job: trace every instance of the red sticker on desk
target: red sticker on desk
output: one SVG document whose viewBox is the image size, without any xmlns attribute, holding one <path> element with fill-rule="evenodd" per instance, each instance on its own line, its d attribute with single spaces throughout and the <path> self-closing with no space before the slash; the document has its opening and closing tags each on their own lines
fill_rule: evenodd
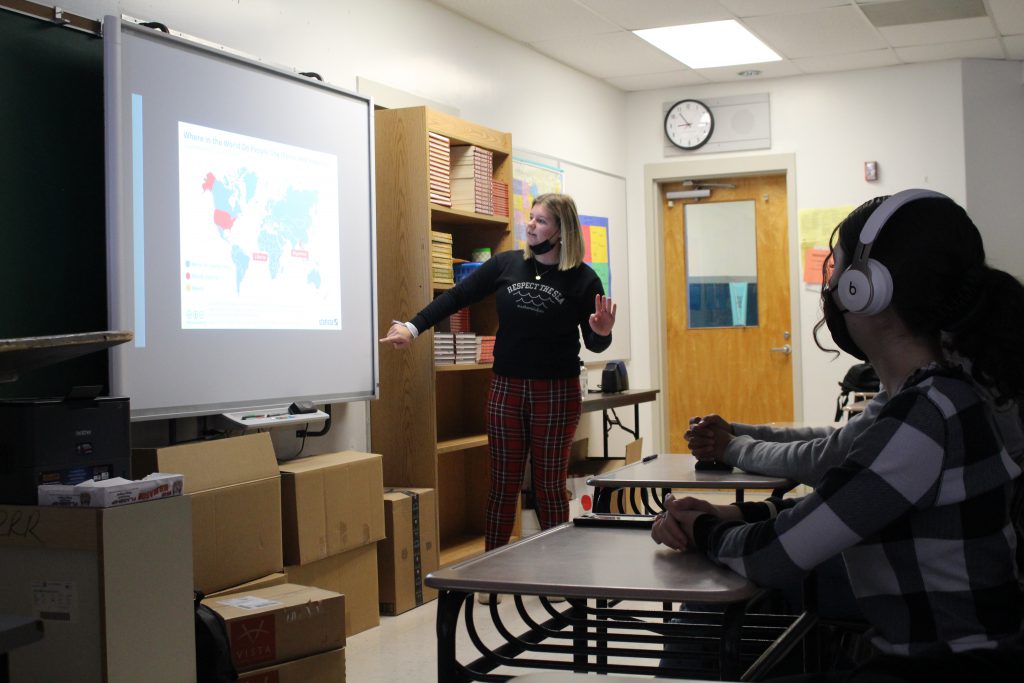
<svg viewBox="0 0 1024 683">
<path fill-rule="evenodd" d="M 581 505 L 584 511 L 590 511 L 592 507 L 592 500 L 590 495 L 585 494 L 581 496 Z"/>
</svg>

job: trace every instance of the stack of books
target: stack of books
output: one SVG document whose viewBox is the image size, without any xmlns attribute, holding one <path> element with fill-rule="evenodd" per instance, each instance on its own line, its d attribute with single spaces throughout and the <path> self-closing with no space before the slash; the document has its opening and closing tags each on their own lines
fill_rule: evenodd
<svg viewBox="0 0 1024 683">
<path fill-rule="evenodd" d="M 449 327 L 451 332 L 456 333 L 465 333 L 470 331 L 470 318 L 469 307 L 461 309 L 449 317 Z"/>
<path fill-rule="evenodd" d="M 457 145 L 451 147 L 451 195 L 453 208 L 488 215 L 493 215 L 493 152 L 473 145 Z"/>
<path fill-rule="evenodd" d="M 509 216 L 509 200 L 508 185 L 498 180 L 492 180 L 493 210 L 493 215 L 498 216 Z"/>
<path fill-rule="evenodd" d="M 455 364 L 473 364 L 477 363 L 477 354 L 478 346 L 476 334 L 470 332 L 454 333 L 455 343 Z"/>
<path fill-rule="evenodd" d="M 428 153 L 430 202 L 448 207 L 452 206 L 450 169 L 451 165 L 450 140 L 445 136 L 432 132 L 428 132 Z"/>
<path fill-rule="evenodd" d="M 493 363 L 494 359 L 493 354 L 495 340 L 495 336 L 491 335 L 480 335 L 477 337 L 478 343 L 477 363 L 486 364 Z"/>
<path fill-rule="evenodd" d="M 456 362 L 455 345 L 455 335 L 451 333 L 440 332 L 434 331 L 434 359 L 435 365 L 451 365 Z"/>
<path fill-rule="evenodd" d="M 431 278 L 434 283 L 445 285 L 454 285 L 454 275 L 452 263 L 452 234 L 436 231 L 431 231 Z"/>
</svg>

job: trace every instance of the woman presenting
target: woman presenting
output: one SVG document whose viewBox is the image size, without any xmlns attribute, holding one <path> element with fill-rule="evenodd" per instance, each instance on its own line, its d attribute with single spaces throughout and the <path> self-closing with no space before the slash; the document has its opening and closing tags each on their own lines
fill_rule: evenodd
<svg viewBox="0 0 1024 683">
<path fill-rule="evenodd" d="M 586 348 L 597 353 L 609 347 L 617 306 L 604 295 L 602 284 L 593 270 L 583 262 L 585 247 L 574 199 L 564 194 L 545 194 L 534 199 L 527 228 L 527 248 L 497 254 L 450 290 L 444 292 L 406 323 L 394 323 L 381 341 L 403 349 L 419 334 L 455 312 L 494 293 L 499 321 L 494 351 L 493 373 L 487 397 L 487 428 L 491 476 L 485 523 L 485 541 L 487 551 L 507 544 L 513 527 L 517 501 L 523 481 L 528 452 L 531 456 L 533 485 L 540 528 L 545 529 L 568 521 L 568 504 L 565 493 L 570 448 L 581 416 L 580 359 L 580 331 Z"/>
</svg>

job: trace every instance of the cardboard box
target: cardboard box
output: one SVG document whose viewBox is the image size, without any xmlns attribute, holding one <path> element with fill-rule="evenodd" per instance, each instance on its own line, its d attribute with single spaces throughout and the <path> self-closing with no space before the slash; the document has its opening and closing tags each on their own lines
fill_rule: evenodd
<svg viewBox="0 0 1024 683">
<path fill-rule="evenodd" d="M 286 565 L 302 565 L 379 541 L 384 535 L 382 457 L 376 454 L 347 451 L 303 458 L 280 465 L 282 493 L 282 510 L 284 561 Z"/>
<path fill-rule="evenodd" d="M 208 598 L 220 597 L 226 595 L 280 585 L 287 582 L 287 576 L 282 572 L 276 572 L 266 576 L 215 592 L 204 596 Z"/>
<path fill-rule="evenodd" d="M 158 471 L 184 474 L 184 492 L 192 499 L 193 523 L 194 585 L 207 595 L 282 570 L 280 475 L 269 433 L 265 433 L 151 449 L 134 449 L 132 456 L 132 475 L 139 476 Z"/>
<path fill-rule="evenodd" d="M 112 508 L 84 508 L 0 506 L 0 614 L 18 614 L 43 620 L 45 636 L 39 641 L 8 652 L 10 681 L 73 681 L 85 683 L 136 681 L 177 683 L 196 680 L 195 635 L 192 583 L 191 515 L 189 498 L 180 496 Z"/>
<path fill-rule="evenodd" d="M 241 683 L 346 683 L 345 649 L 342 648 L 241 674 L 237 680 Z"/>
<path fill-rule="evenodd" d="M 346 635 L 350 637 L 356 634 L 379 625 L 380 621 L 378 599 L 377 544 L 374 543 L 309 564 L 285 567 L 289 582 L 322 588 L 345 595 L 345 621 Z"/>
<path fill-rule="evenodd" d="M 378 560 L 379 602 L 381 614 L 396 615 L 418 606 L 437 597 L 437 590 L 424 585 L 424 579 L 428 573 L 437 569 L 439 565 L 437 537 L 435 490 L 428 488 L 402 488 L 386 488 L 384 495 L 384 505 L 386 538 L 378 544 Z"/>
<path fill-rule="evenodd" d="M 233 663 L 237 671 L 247 671 L 343 647 L 345 643 L 345 629 L 344 625 L 345 599 L 343 595 L 318 588 L 286 583 L 281 585 L 202 600 L 205 604 L 222 616 L 226 624 Z"/>
<path fill-rule="evenodd" d="M 178 474 L 152 473 L 139 480 L 130 480 L 119 477 L 97 481 L 89 480 L 76 485 L 54 484 L 39 485 L 37 490 L 38 504 L 42 506 L 93 507 L 110 507 L 181 495 L 183 488 L 183 476 Z"/>
</svg>

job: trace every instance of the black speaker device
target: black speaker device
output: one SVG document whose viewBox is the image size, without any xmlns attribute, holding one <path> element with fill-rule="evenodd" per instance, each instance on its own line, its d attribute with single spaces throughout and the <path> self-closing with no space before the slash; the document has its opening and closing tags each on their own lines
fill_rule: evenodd
<svg viewBox="0 0 1024 683">
<path fill-rule="evenodd" d="M 618 360 L 607 363 L 602 373 L 601 389 L 602 393 L 615 393 L 628 390 L 628 379 L 624 361 Z"/>
</svg>

